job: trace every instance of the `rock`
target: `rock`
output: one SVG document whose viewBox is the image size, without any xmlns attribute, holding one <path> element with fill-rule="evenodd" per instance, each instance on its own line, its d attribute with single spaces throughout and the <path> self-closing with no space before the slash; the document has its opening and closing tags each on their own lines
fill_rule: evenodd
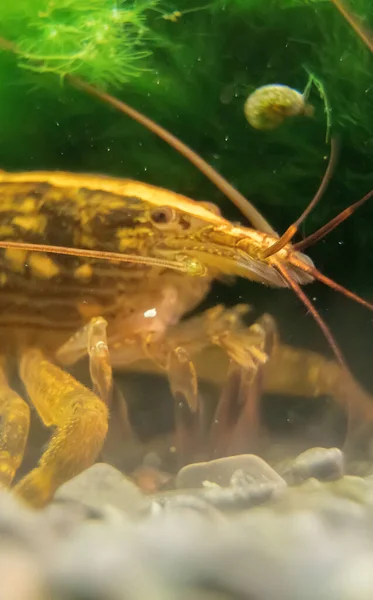
<svg viewBox="0 0 373 600">
<path fill-rule="evenodd" d="M 9 543 L 0 545 L 0 598 L 3 600 L 40 600 L 43 598 L 47 598 L 41 565 L 30 552 L 27 552 L 8 542 Z"/>
<path fill-rule="evenodd" d="M 153 496 L 153 514 L 157 512 L 157 508 L 164 509 L 189 508 L 212 515 L 216 513 L 217 508 L 220 512 L 246 510 L 270 500 L 276 495 L 280 495 L 286 487 L 286 483 L 261 459 L 251 461 L 249 454 L 246 463 L 252 468 L 247 472 L 242 468 L 234 471 L 229 479 L 229 466 L 237 467 L 238 460 L 228 465 L 226 458 L 205 463 L 190 465 L 191 469 L 183 468 L 184 474 L 179 480 L 184 483 L 195 481 L 195 483 L 202 483 L 202 487 L 194 488 L 184 488 L 179 491 L 174 490 L 169 492 L 158 493 Z M 201 479 L 211 467 L 213 472 L 207 481 Z M 228 481 L 228 486 L 222 487 L 216 483 L 216 480 L 226 484 Z M 193 477 L 196 473 L 200 477 Z M 222 465 L 222 471 L 218 470 Z"/>
<path fill-rule="evenodd" d="M 218 459 L 206 462 L 197 463 L 185 466 L 179 472 L 176 479 L 176 488 L 196 488 L 204 486 L 204 482 L 215 483 L 220 486 L 227 487 L 231 484 L 231 479 L 237 471 L 246 478 L 247 482 L 259 484 L 266 483 L 270 483 L 285 487 L 285 482 L 264 460 L 257 456 L 247 454 Z"/>
<path fill-rule="evenodd" d="M 246 510 L 253 507 L 269 501 L 272 497 L 278 493 L 278 488 L 274 484 L 268 483 L 262 484 L 252 484 L 242 487 L 231 487 L 223 488 L 218 486 L 214 487 L 199 488 L 194 490 L 184 490 L 181 492 L 166 492 L 157 494 L 153 496 L 152 509 L 152 515 L 158 514 L 162 510 L 193 510 L 205 514 L 206 517 L 219 517 L 219 512 Z"/>
<path fill-rule="evenodd" d="M 341 498 L 349 499 L 361 505 L 366 506 L 369 504 L 370 494 L 370 486 L 366 479 L 351 475 L 346 475 L 343 477 L 335 481 L 325 483 L 325 489 L 330 489 L 332 493 Z"/>
<path fill-rule="evenodd" d="M 59 537 L 65 537 L 69 535 L 80 525 L 87 519 L 104 519 L 104 514 L 102 509 L 94 509 L 78 501 L 72 500 L 54 500 L 43 509 L 43 515 L 47 523 Z"/>
<path fill-rule="evenodd" d="M 0 541 L 3 542 L 7 540 L 11 543 L 17 542 L 20 547 L 28 548 L 32 551 L 37 551 L 41 548 L 43 549 L 48 548 L 53 541 L 53 535 L 41 513 L 36 512 L 30 508 L 15 496 L 11 491 L 0 488 Z"/>
<path fill-rule="evenodd" d="M 190 513 L 181 517 L 177 513 L 165 511 L 156 518 L 139 524 L 140 553 L 152 567 L 167 581 L 173 583 L 177 591 L 207 589 L 215 592 L 214 599 L 224 593 L 230 598 L 253 598 L 263 600 L 341 600 L 341 588 L 332 586 L 342 576 L 346 564 L 369 555 L 373 547 L 373 530 L 365 512 L 365 529 L 356 529 L 355 524 L 348 519 L 340 522 L 337 529 L 330 525 L 320 513 L 305 505 L 298 494 L 296 500 L 289 503 L 289 510 L 284 510 L 282 504 L 274 502 L 251 510 L 235 512 L 229 519 L 214 521 L 204 519 L 202 514 Z M 319 504 L 330 504 L 338 501 L 324 483 L 313 490 L 319 497 Z M 358 582 L 359 573 L 357 569 L 353 574 L 357 589 L 362 589 Z M 293 496 L 297 492 L 297 488 L 288 488 L 286 494 Z M 372 594 L 373 590 L 368 577 L 364 578 Z M 346 599 L 354 600 L 356 596 Z"/>
<path fill-rule="evenodd" d="M 46 564 L 46 579 L 50 593 L 50 598 L 61 600 L 140 600 L 144 598 L 150 600 L 169 600 L 167 589 L 151 564 L 143 560 L 139 554 L 138 543 L 134 524 L 131 520 L 128 527 L 122 523 L 116 527 L 103 522 L 98 522 L 94 525 L 86 523 L 71 536 L 58 545 L 54 554 Z"/>
<path fill-rule="evenodd" d="M 346 476 L 336 481 L 324 482 L 310 478 L 298 486 L 289 486 L 284 493 L 271 504 L 271 509 L 278 514 L 295 515 L 299 512 L 304 511 L 312 514 L 331 530 L 333 536 L 335 531 L 340 531 L 347 527 L 352 529 L 356 537 L 365 530 L 366 526 L 370 527 L 373 543 L 373 529 L 370 515 L 368 487 L 363 479 L 350 476 Z"/>
<path fill-rule="evenodd" d="M 332 580 L 330 585 L 331 593 L 340 600 L 371 600 L 373 596 L 373 573 L 372 568 L 373 552 L 362 555 L 364 556 L 359 555 L 348 562 L 343 570 L 339 571 L 336 576 Z"/>
<path fill-rule="evenodd" d="M 272 499 L 272 497 L 281 492 L 285 487 L 270 482 L 266 483 L 255 483 L 238 486 L 233 486 L 226 488 L 212 488 L 203 490 L 203 499 L 222 511 L 234 511 L 247 510 L 251 508 L 262 504 Z"/>
<path fill-rule="evenodd" d="M 199 489 L 195 490 L 186 490 L 182 492 L 176 492 L 174 491 L 159 493 L 153 496 L 152 505 L 152 516 L 157 515 L 164 511 L 181 513 L 187 511 L 194 511 L 202 514 L 206 517 L 215 518 L 220 518 L 219 511 L 214 508 L 209 501 L 204 498 L 203 491 L 204 490 Z"/>
<path fill-rule="evenodd" d="M 150 509 L 150 499 L 143 495 L 136 485 L 129 479 L 124 476 L 116 468 L 104 463 L 97 463 L 74 478 L 62 485 L 56 492 L 53 500 L 61 502 L 79 502 L 89 509 L 102 511 L 109 506 L 117 508 L 130 518 L 140 518 L 146 516 Z"/>
<path fill-rule="evenodd" d="M 298 484 L 310 478 L 315 478 L 319 480 L 335 480 L 344 476 L 344 457 L 342 451 L 337 448 L 320 448 L 316 447 L 308 450 L 300 454 L 291 464 L 287 470 L 283 473 L 283 477 L 289 485 Z"/>
</svg>

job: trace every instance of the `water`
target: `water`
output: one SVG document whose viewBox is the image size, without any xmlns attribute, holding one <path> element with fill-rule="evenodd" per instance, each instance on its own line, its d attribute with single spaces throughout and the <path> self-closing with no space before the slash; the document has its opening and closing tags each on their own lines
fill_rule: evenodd
<svg viewBox="0 0 373 600">
<path fill-rule="evenodd" d="M 330 147 L 326 144 L 327 120 L 324 101 L 314 86 L 308 99 L 315 108 L 315 117 L 289 119 L 279 128 L 269 132 L 253 130 L 244 118 L 243 107 L 248 94 L 263 84 L 281 83 L 303 92 L 311 72 L 323 86 L 330 107 L 331 133 L 339 139 L 340 155 L 334 175 L 324 199 L 302 227 L 301 235 L 308 235 L 372 188 L 373 125 L 370 117 L 373 103 L 372 55 L 329 1 L 303 3 L 291 0 L 285 3 L 216 0 L 204 9 L 185 0 L 176 6 L 181 15 L 174 23 L 171 10 L 147 11 L 144 18 L 151 31 L 144 36 L 142 48 L 151 52 L 137 63 L 144 71 L 115 87 L 105 80 L 108 89 L 163 125 L 191 146 L 251 200 L 280 234 L 301 212 L 316 192 L 326 166 Z M 192 166 L 145 129 L 48 73 L 20 69 L 12 54 L 1 54 L 2 94 L 0 101 L 0 165 L 7 170 L 60 170 L 102 173 L 136 179 L 175 190 L 196 199 L 217 202 L 227 219 L 245 221 L 235 208 Z M 371 235 L 372 207 L 369 203 L 308 252 L 320 270 L 368 300 L 373 302 L 372 272 L 373 240 Z M 330 357 L 331 352 L 317 325 L 290 291 L 269 289 L 241 279 L 229 286 L 217 282 L 201 308 L 220 303 L 231 305 L 244 301 L 253 306 L 252 320 L 267 312 L 276 319 L 282 340 L 290 345 L 314 350 Z M 305 289 L 330 327 L 353 374 L 368 392 L 372 392 L 373 313 L 317 283 Z M 24 20 L 15 28 L 6 17 L 9 6 L 0 9 L 5 36 L 17 43 L 25 42 Z M 373 28 L 373 11 L 367 0 L 354 2 L 354 10 Z M 95 72 L 90 58 L 79 72 L 96 84 L 102 84 L 98 66 Z M 290 410 L 283 409 L 276 426 L 291 434 L 293 428 L 286 429 Z M 69 18 L 81 18 L 81 11 L 70 2 Z M 83 29 L 92 17 L 87 6 Z M 49 22 L 62 16 L 52 14 L 44 18 Z M 112 46 L 118 54 L 124 49 Z M 101 40 L 104 50 L 109 41 Z M 267 401 L 267 411 L 274 410 Z"/>
</svg>

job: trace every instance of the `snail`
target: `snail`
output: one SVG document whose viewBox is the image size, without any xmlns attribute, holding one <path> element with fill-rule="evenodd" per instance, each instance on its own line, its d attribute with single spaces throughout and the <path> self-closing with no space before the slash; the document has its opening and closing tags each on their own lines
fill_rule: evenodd
<svg viewBox="0 0 373 600">
<path fill-rule="evenodd" d="M 306 95 L 301 93 L 296 90 L 285 85 L 277 84 L 273 84 L 260 87 L 247 97 L 244 107 L 244 111 L 246 118 L 250 125 L 256 129 L 263 130 L 270 130 L 279 127 L 287 117 L 298 116 L 298 115 L 313 116 L 314 112 L 313 106 L 307 103 Z"/>
</svg>

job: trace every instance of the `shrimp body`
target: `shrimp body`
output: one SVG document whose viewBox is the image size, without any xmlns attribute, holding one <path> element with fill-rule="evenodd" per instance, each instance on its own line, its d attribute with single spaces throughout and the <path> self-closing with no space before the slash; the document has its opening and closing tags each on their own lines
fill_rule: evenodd
<svg viewBox="0 0 373 600">
<path fill-rule="evenodd" d="M 263 130 L 270 130 L 279 127 L 287 117 L 303 115 L 309 116 L 313 116 L 313 107 L 306 102 L 305 96 L 296 90 L 287 86 L 279 84 L 271 84 L 256 89 L 247 99 L 244 106 L 244 111 L 246 118 L 250 125 L 256 129 Z"/>
</svg>

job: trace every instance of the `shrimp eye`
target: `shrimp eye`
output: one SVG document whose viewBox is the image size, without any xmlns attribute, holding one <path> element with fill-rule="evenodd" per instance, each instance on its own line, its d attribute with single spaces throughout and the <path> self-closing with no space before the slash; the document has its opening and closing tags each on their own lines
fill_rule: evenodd
<svg viewBox="0 0 373 600">
<path fill-rule="evenodd" d="M 160 226 L 167 225 L 175 220 L 175 213 L 172 208 L 165 206 L 166 207 L 161 207 L 154 209 L 151 213 L 151 219 L 155 224 Z"/>
</svg>

